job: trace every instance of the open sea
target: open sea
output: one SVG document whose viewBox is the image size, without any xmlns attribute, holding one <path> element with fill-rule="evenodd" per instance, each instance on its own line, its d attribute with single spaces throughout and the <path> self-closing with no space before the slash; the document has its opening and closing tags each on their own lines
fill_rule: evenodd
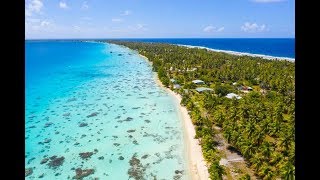
<svg viewBox="0 0 320 180">
<path fill-rule="evenodd" d="M 210 49 L 237 52 L 242 53 L 246 53 L 258 55 L 262 55 L 275 57 L 288 58 L 295 59 L 295 38 L 151 38 L 153 39 L 145 38 L 136 39 L 134 38 L 129 39 L 120 39 L 128 41 L 149 42 L 155 42 L 175 44 L 184 45 L 205 47 Z"/>
<path fill-rule="evenodd" d="M 75 178 L 92 179 L 96 178 L 116 180 L 137 179 L 189 179 L 183 131 L 183 126 L 176 100 L 156 84 L 151 65 L 135 52 L 126 48 L 115 45 L 108 44 L 73 41 L 33 41 L 25 40 L 26 53 L 25 96 L 26 100 L 25 109 L 25 168 L 33 172 L 25 179 L 71 179 Z"/>
</svg>

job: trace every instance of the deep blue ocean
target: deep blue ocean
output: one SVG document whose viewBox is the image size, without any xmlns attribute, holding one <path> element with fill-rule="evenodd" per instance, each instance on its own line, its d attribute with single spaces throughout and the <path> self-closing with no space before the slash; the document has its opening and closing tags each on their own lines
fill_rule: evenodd
<svg viewBox="0 0 320 180">
<path fill-rule="evenodd" d="M 244 53 L 257 54 L 278 57 L 282 57 L 295 58 L 295 38 L 160 38 L 153 38 L 151 39 L 147 38 L 141 39 L 137 39 L 131 38 L 133 39 L 123 39 L 121 40 L 144 42 L 156 42 L 176 44 L 196 46 L 201 46 L 214 49 L 221 50 L 240 52 Z"/>
</svg>

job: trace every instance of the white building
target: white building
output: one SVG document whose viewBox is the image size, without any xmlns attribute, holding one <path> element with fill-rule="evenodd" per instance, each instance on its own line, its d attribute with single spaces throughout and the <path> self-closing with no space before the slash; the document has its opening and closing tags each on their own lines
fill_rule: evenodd
<svg viewBox="0 0 320 180">
<path fill-rule="evenodd" d="M 201 84 L 205 84 L 204 81 L 200 80 L 195 80 L 191 81 L 195 84 L 199 84 L 197 85 Z"/>
<path fill-rule="evenodd" d="M 237 99 L 241 99 L 241 96 L 238 95 L 234 93 L 230 93 L 225 96 L 226 97 L 230 99 L 234 98 L 235 97 Z"/>
</svg>

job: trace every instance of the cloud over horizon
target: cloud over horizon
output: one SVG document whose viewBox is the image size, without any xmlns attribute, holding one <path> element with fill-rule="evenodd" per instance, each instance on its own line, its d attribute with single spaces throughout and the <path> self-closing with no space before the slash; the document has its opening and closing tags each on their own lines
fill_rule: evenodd
<svg viewBox="0 0 320 180">
<path fill-rule="evenodd" d="M 25 10 L 25 16 L 32 16 L 34 12 L 36 13 L 40 13 L 43 6 L 43 2 L 40 0 L 33 0 L 31 1 L 26 1 Z"/>
<path fill-rule="evenodd" d="M 89 8 L 89 4 L 88 6 L 87 1 L 84 1 L 82 4 L 81 9 L 86 10 Z"/>
<path fill-rule="evenodd" d="M 259 25 L 257 23 L 253 23 L 247 22 L 245 23 L 243 23 L 245 24 L 241 26 L 241 30 L 245 32 L 256 33 L 254 32 L 259 32 L 268 31 L 268 30 L 265 24 Z"/>
<path fill-rule="evenodd" d="M 209 32 L 207 33 L 212 32 L 221 32 L 226 28 L 222 27 L 218 28 L 211 25 L 206 26 L 203 30 L 205 32 Z"/>
<path fill-rule="evenodd" d="M 59 2 L 59 7 L 63 9 L 67 9 L 68 8 L 68 4 L 67 6 L 66 2 L 61 2 L 63 1 Z"/>
</svg>

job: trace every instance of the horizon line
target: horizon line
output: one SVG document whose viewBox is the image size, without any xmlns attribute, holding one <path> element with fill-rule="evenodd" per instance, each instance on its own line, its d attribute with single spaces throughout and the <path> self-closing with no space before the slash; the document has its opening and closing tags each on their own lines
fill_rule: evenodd
<svg viewBox="0 0 320 180">
<path fill-rule="evenodd" d="M 25 40 L 99 40 L 116 39 L 295 39 L 295 37 L 213 37 L 176 37 L 178 38 L 172 37 L 122 37 L 120 38 L 28 38 L 30 39 L 25 38 Z"/>
</svg>

